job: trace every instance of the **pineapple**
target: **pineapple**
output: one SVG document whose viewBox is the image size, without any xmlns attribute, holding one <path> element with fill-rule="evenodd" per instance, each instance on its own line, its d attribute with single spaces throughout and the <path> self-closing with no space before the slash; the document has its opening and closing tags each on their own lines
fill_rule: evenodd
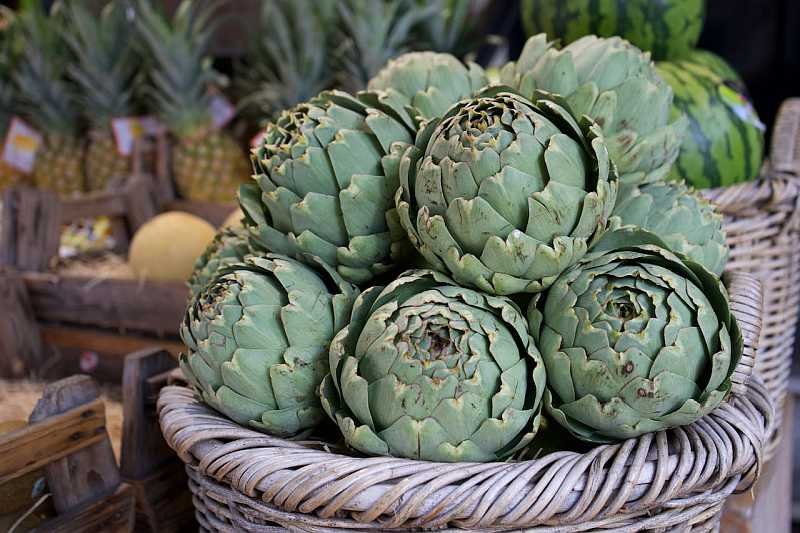
<svg viewBox="0 0 800 533">
<path fill-rule="evenodd" d="M 14 89 L 10 79 L 15 53 L 12 34 L 13 12 L 4 6 L 0 6 L 0 153 L 6 136 L 14 110 Z M 4 161 L 0 156 L 0 193 L 6 188 L 20 183 L 24 175 L 18 170 Z"/>
<path fill-rule="evenodd" d="M 314 0 L 276 0 L 261 3 L 258 29 L 253 33 L 246 61 L 237 66 L 240 91 L 247 96 L 240 103 L 258 113 L 259 118 L 274 117 L 281 111 L 308 100 L 332 86 L 333 76 L 329 66 L 328 55 L 331 34 L 334 27 L 335 6 L 333 2 L 320 3 Z"/>
<path fill-rule="evenodd" d="M 340 69 L 340 82 L 343 88 L 352 92 L 364 89 L 371 78 L 391 59 L 409 50 L 416 39 L 414 32 L 420 31 L 424 22 L 435 14 L 436 5 L 420 4 L 413 0 L 396 0 L 389 2 L 370 0 L 344 0 L 338 3 L 341 31 L 337 57 Z"/>
<path fill-rule="evenodd" d="M 112 177 L 127 176 L 131 168 L 131 158 L 118 152 L 111 128 L 112 119 L 131 115 L 138 68 L 138 56 L 134 49 L 135 28 L 129 16 L 132 12 L 129 3 L 123 0 L 112 0 L 102 11 L 99 17 L 95 17 L 81 2 L 71 2 L 65 6 L 69 31 L 64 36 L 75 57 L 75 62 L 69 66 L 69 74 L 83 94 L 80 102 L 90 125 L 85 162 L 87 187 L 90 191 L 105 189 Z"/>
<path fill-rule="evenodd" d="M 188 199 L 215 202 L 231 202 L 235 199 L 239 185 L 249 178 L 251 171 L 249 159 L 234 139 L 224 132 L 212 130 L 212 118 L 209 110 L 211 99 L 209 85 L 221 78 L 213 69 L 208 55 L 218 3 L 202 3 L 190 0 L 182 0 L 170 22 L 158 12 L 145 0 L 139 2 L 139 27 L 155 64 L 151 77 L 154 91 L 154 97 L 161 119 L 177 140 L 173 150 L 172 166 L 176 185 L 180 194 Z"/>
<path fill-rule="evenodd" d="M 60 12 L 47 15 L 37 3 L 31 3 L 31 8 L 21 13 L 17 19 L 23 50 L 13 75 L 14 82 L 24 117 L 43 134 L 43 145 L 39 147 L 32 175 L 33 182 L 37 187 L 54 191 L 63 196 L 76 195 L 84 190 L 84 176 L 83 167 L 84 147 L 79 135 L 79 124 L 78 101 L 75 88 L 65 77 L 70 57 L 61 33 L 65 21 Z"/>
</svg>

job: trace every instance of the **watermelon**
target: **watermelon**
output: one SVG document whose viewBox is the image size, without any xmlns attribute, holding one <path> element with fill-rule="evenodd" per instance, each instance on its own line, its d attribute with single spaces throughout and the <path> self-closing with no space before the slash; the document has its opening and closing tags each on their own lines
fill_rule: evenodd
<svg viewBox="0 0 800 533">
<path fill-rule="evenodd" d="M 722 78 L 729 84 L 733 84 L 741 87 L 741 92 L 745 90 L 743 81 L 738 73 L 721 57 L 709 51 L 700 49 L 695 49 L 688 54 L 684 60 L 708 67 L 713 73 Z"/>
<path fill-rule="evenodd" d="M 522 22 L 529 36 L 540 33 L 546 33 L 553 39 L 561 39 L 562 44 L 568 44 L 586 35 L 593 34 L 603 37 L 618 35 L 624 38 L 642 50 L 650 51 L 654 60 L 672 60 L 685 57 L 697 43 L 702 29 L 705 12 L 705 0 L 522 0 L 521 7 Z"/>
<path fill-rule="evenodd" d="M 725 186 L 755 178 L 761 166 L 764 153 L 764 127 L 746 96 L 736 89 L 736 83 L 728 82 L 707 65 L 682 60 L 673 62 L 662 62 L 657 64 L 657 71 L 673 89 L 673 114 L 685 113 L 689 119 L 689 130 L 682 144 L 679 156 L 669 175 L 670 179 L 682 179 L 697 188 L 705 188 Z"/>
</svg>

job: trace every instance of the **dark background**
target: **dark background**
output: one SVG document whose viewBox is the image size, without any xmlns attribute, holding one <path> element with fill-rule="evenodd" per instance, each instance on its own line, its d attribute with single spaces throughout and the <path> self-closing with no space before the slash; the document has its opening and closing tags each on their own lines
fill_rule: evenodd
<svg viewBox="0 0 800 533">
<path fill-rule="evenodd" d="M 800 4 L 800 0 L 707 0 L 707 13 L 706 22 L 699 46 L 712 51 L 727 59 L 742 76 L 749 90 L 753 102 L 763 122 L 768 125 L 772 124 L 778 107 L 785 98 L 800 95 Z M 489 32 L 506 36 L 512 57 L 519 53 L 525 38 L 518 19 L 519 0 L 489 0 Z M 224 32 L 218 50 L 224 54 L 238 47 L 231 47 L 230 37 L 237 35 L 241 37 L 241 27 L 236 27 L 234 32 Z M 229 9 L 250 9 L 260 0 L 229 0 Z M 159 0 L 169 7 L 173 7 L 177 0 Z M 17 2 L 13 0 L 0 0 L 4 4 L 14 7 Z M 101 0 L 76 0 L 101 4 Z M 48 4 L 52 0 L 42 0 Z"/>
</svg>

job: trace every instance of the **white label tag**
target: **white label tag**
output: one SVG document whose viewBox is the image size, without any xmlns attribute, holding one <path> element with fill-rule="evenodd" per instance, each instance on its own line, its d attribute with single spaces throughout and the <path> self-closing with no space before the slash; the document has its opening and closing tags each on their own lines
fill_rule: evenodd
<svg viewBox="0 0 800 533">
<path fill-rule="evenodd" d="M 132 154 L 135 142 L 143 136 L 144 131 L 139 117 L 124 117 L 112 119 L 111 125 L 118 151 L 120 155 L 127 157 Z"/>
<path fill-rule="evenodd" d="M 164 132 L 165 128 L 163 124 L 159 121 L 157 117 L 150 115 L 139 117 L 140 123 L 146 135 L 154 137 Z"/>
<path fill-rule="evenodd" d="M 13 117 L 5 139 L 2 155 L 3 160 L 10 165 L 25 173 L 32 172 L 34 165 L 37 151 L 42 142 L 42 135 L 22 120 L 17 117 Z"/>
<path fill-rule="evenodd" d="M 220 94 L 215 94 L 211 99 L 209 108 L 212 118 L 212 124 L 215 129 L 221 129 L 235 116 L 235 108 L 227 98 Z"/>
</svg>

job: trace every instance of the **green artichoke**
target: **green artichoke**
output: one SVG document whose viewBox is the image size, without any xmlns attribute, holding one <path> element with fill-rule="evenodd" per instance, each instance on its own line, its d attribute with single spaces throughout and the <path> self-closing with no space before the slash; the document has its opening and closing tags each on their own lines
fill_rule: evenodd
<svg viewBox="0 0 800 533">
<path fill-rule="evenodd" d="M 719 279 L 698 264 L 655 246 L 643 245 L 590 254 L 560 277 L 545 295 L 536 295 L 529 306 L 528 315 L 530 328 L 545 361 L 548 387 L 544 399 L 546 409 L 555 420 L 580 439 L 593 442 L 606 442 L 691 423 L 716 408 L 732 388 L 730 378 L 742 354 L 742 337 L 730 310 L 726 292 Z"/>
<path fill-rule="evenodd" d="M 553 102 L 542 100 L 535 104 L 518 95 L 496 89 L 455 105 L 442 120 L 432 120 L 418 136 L 416 146 L 408 149 L 401 163 L 401 188 L 396 195 L 397 211 L 411 241 L 435 269 L 450 272 L 458 283 L 479 288 L 488 293 L 504 295 L 545 290 L 562 271 L 579 260 L 604 231 L 615 202 L 617 178 L 610 165 L 599 127 L 584 119 L 579 125 L 567 111 Z"/>
<path fill-rule="evenodd" d="M 612 225 L 618 223 L 638 227 L 653 233 L 660 238 L 668 249 L 684 254 L 718 276 L 722 274 L 726 264 L 729 252 L 722 223 L 723 219 L 713 206 L 698 193 L 681 182 L 658 182 L 637 187 L 621 187 L 618 193 Z M 615 238 L 614 232 L 607 232 L 598 244 L 592 251 L 610 250 L 625 242 Z"/>
<path fill-rule="evenodd" d="M 508 63 L 501 71 L 501 82 L 516 88 L 526 98 L 537 99 L 540 92 L 555 93 L 562 96 L 567 106 L 575 116 L 587 115 L 601 126 L 610 157 L 616 165 L 622 182 L 635 184 L 660 180 L 666 176 L 677 157 L 687 128 L 687 120 L 681 113 L 670 123 L 673 92 L 669 85 L 660 78 L 649 56 L 621 38 L 601 38 L 589 36 L 577 40 L 561 50 L 554 49 L 543 34 L 529 38 L 517 62 Z"/>
<path fill-rule="evenodd" d="M 249 257 L 242 262 L 226 268 L 190 302 L 180 333 L 190 352 L 181 358 L 181 369 L 206 403 L 238 422 L 278 436 L 291 436 L 312 428 L 325 418 L 316 391 L 328 368 L 326 355 L 331 339 L 347 322 L 358 291 L 320 261 L 320 269 L 315 269 L 285 256 L 268 254 L 263 257 Z"/>
<path fill-rule="evenodd" d="M 250 234 L 245 228 L 222 228 L 215 236 L 202 255 L 195 261 L 193 273 L 188 282 L 192 297 L 200 292 L 216 275 L 222 268 L 240 262 L 254 251 L 249 243 Z"/>
<path fill-rule="evenodd" d="M 468 67 L 452 55 L 444 53 L 426 52 L 411 52 L 403 55 L 389 62 L 368 84 L 368 90 L 383 91 L 382 101 L 393 107 L 410 108 L 408 112 L 413 116 L 428 119 L 443 116 L 453 104 L 463 99 L 471 97 L 489 83 L 483 68 L 472 62 Z"/>
<path fill-rule="evenodd" d="M 365 453 L 437 461 L 489 461 L 506 457 L 527 444 L 536 432 L 540 421 L 541 400 L 546 381 L 543 364 L 520 310 L 508 299 L 484 294 L 458 286 L 443 274 L 429 270 L 407 271 L 388 286 L 368 288 L 356 301 L 350 324 L 335 336 L 330 349 L 330 373 L 323 381 L 320 390 L 323 408 L 340 428 L 348 445 Z"/>
<path fill-rule="evenodd" d="M 412 123 L 401 120 L 388 108 L 381 110 L 366 103 L 374 95 L 362 94 L 361 99 L 336 91 L 323 93 L 310 101 L 282 113 L 277 121 L 268 125 L 259 146 L 253 152 L 256 186 L 249 184 L 240 189 L 240 204 L 245 214 L 245 223 L 255 228 L 255 241 L 270 251 L 299 258 L 306 254 L 317 256 L 336 269 L 347 280 L 354 283 L 366 283 L 375 276 L 390 269 L 406 241 L 402 228 L 392 218 L 393 196 L 399 185 L 398 170 L 401 154 L 412 140 L 414 129 Z"/>
</svg>

